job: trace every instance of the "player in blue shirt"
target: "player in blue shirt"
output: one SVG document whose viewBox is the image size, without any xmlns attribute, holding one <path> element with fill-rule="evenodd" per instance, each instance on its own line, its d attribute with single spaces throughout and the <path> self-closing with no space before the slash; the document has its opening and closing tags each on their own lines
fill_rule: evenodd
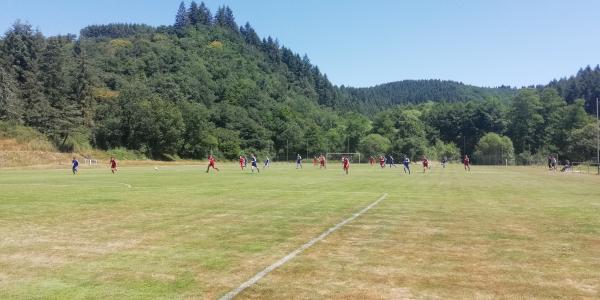
<svg viewBox="0 0 600 300">
<path fill-rule="evenodd" d="M 300 154 L 297 154 L 296 163 L 296 169 L 300 168 L 301 170 L 302 168 L 302 158 Z"/>
<path fill-rule="evenodd" d="M 393 156 L 390 154 L 388 159 L 388 163 L 390 168 L 393 167 L 398 167 L 395 164 Z"/>
<path fill-rule="evenodd" d="M 264 162 L 264 167 L 265 169 L 269 167 L 270 165 L 270 160 L 268 156 L 267 156 Z"/>
<path fill-rule="evenodd" d="M 253 173 L 255 168 L 259 174 L 260 172 L 260 171 L 257 165 L 258 165 L 256 156 L 254 155 L 256 154 L 252 154 L 251 157 L 251 170 Z"/>
<path fill-rule="evenodd" d="M 74 157 L 73 156 L 72 165 L 72 171 L 75 176 L 78 172 L 79 163 L 77 159 Z"/>
<path fill-rule="evenodd" d="M 411 173 L 410 170 L 410 160 L 409 158 L 405 156 L 403 162 L 403 166 L 404 172 L 409 174 Z"/>
</svg>

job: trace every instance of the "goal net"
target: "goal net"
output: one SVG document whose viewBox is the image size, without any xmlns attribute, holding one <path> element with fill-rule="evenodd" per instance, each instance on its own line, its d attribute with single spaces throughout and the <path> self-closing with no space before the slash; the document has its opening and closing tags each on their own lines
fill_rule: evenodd
<svg viewBox="0 0 600 300">
<path fill-rule="evenodd" d="M 328 153 L 327 152 L 326 157 L 328 163 L 333 163 L 340 162 L 341 164 L 342 157 L 348 157 L 351 163 L 361 163 L 361 154 L 359 153 Z"/>
</svg>

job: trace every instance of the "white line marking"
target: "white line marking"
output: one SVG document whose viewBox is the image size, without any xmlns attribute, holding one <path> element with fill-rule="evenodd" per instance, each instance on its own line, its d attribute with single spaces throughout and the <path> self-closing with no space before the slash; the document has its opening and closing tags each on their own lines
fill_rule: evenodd
<svg viewBox="0 0 600 300">
<path fill-rule="evenodd" d="M 247 288 L 253 285 L 265 276 L 271 272 L 289 261 L 302 252 L 325 238 L 329 235 L 366 212 L 383 200 L 389 194 L 384 193 L 381 197 L 360 211 L 354 214 L 350 217 L 330 228 L 317 237 L 312 239 L 295 250 L 258 273 L 235 289 L 224 295 L 220 300 L 231 300 Z"/>
</svg>

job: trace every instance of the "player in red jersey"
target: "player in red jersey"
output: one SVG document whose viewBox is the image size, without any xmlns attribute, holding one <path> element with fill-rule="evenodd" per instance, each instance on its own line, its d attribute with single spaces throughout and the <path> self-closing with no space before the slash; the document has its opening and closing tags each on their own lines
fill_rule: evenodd
<svg viewBox="0 0 600 300">
<path fill-rule="evenodd" d="M 117 163 L 114 157 L 111 157 L 110 162 L 111 171 L 114 175 L 115 172 L 117 172 Z"/>
<path fill-rule="evenodd" d="M 463 160 L 464 168 L 464 169 L 470 171 L 470 159 L 466 153 Z"/>
<path fill-rule="evenodd" d="M 426 156 L 423 156 L 422 162 L 423 166 L 423 172 L 425 173 L 429 168 L 429 162 Z"/>
<path fill-rule="evenodd" d="M 243 156 L 240 156 L 239 158 L 239 162 L 241 170 L 243 171 L 245 166 L 245 160 Z"/>
<path fill-rule="evenodd" d="M 344 156 L 342 159 L 343 169 L 344 170 L 347 175 L 349 170 L 350 164 L 350 162 L 348 157 Z"/>
<path fill-rule="evenodd" d="M 314 156 L 313 161 L 313 167 L 316 167 L 318 164 L 318 160 L 317 156 Z"/>
<path fill-rule="evenodd" d="M 375 158 L 372 156 L 369 157 L 369 162 L 371 166 L 373 166 L 375 162 Z"/>
<path fill-rule="evenodd" d="M 215 163 L 216 159 L 211 155 L 209 155 L 208 160 L 209 163 L 207 168 L 206 173 L 208 173 L 211 167 L 217 171 L 219 171 L 219 169 L 215 167 Z"/>
<path fill-rule="evenodd" d="M 380 166 L 381 168 L 385 168 L 385 165 L 386 161 L 385 156 L 381 155 L 380 158 Z"/>
<path fill-rule="evenodd" d="M 326 162 L 325 157 L 321 154 L 319 158 L 320 168 L 320 169 L 325 168 L 326 170 Z"/>
</svg>

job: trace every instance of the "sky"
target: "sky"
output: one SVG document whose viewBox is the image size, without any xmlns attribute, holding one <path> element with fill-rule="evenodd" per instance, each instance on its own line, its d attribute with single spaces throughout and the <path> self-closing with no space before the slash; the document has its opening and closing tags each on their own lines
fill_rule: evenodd
<svg viewBox="0 0 600 300">
<path fill-rule="evenodd" d="M 518 87 L 536 84 L 545 84 L 553 79 L 573 75 L 582 67 L 600 64 L 600 1 L 594 0 L 496 0 L 483 1 L 471 0 L 356 1 L 352 0 L 205 0 L 206 5 L 214 12 L 220 5 L 229 5 L 232 9 L 239 25 L 249 22 L 262 37 L 271 36 L 278 39 L 281 44 L 301 54 L 306 54 L 335 85 L 363 87 L 407 79 L 447 79 L 480 86 L 492 86 L 509 85 Z M 45 36 L 78 32 L 87 25 L 115 22 L 142 23 L 153 25 L 168 25 L 173 23 L 180 0 L 101 0 L 94 1 L 76 0 L 0 0 L 0 32 L 5 32 L 18 19 L 26 21 L 43 32 Z"/>
</svg>

